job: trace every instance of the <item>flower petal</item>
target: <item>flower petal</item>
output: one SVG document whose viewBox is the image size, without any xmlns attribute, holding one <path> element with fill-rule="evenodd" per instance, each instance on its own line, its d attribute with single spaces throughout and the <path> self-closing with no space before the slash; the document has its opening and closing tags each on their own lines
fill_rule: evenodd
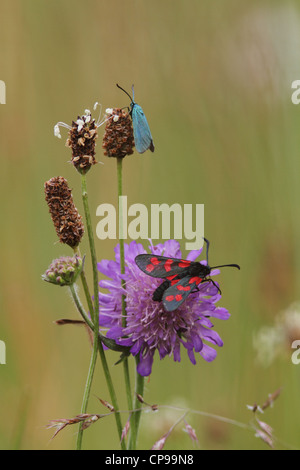
<svg viewBox="0 0 300 470">
<path fill-rule="evenodd" d="M 204 345 L 200 353 L 200 354 L 207 362 L 211 362 L 216 358 L 217 354 L 216 350 L 215 350 L 211 347 L 205 344 Z"/>
<path fill-rule="evenodd" d="M 151 374 L 153 361 L 154 353 L 154 352 L 150 351 L 144 358 L 141 353 L 140 358 L 140 359 L 139 363 L 137 367 L 137 372 L 142 376 L 148 376 Z"/>
</svg>

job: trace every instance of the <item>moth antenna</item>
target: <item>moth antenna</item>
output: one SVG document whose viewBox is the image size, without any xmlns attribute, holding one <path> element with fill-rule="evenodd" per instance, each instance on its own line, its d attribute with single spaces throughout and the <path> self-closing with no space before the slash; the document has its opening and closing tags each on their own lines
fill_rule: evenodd
<svg viewBox="0 0 300 470">
<path fill-rule="evenodd" d="M 131 102 L 133 102 L 133 99 L 132 98 L 127 91 L 117 84 L 115 85 L 120 89 L 130 98 Z"/>
<path fill-rule="evenodd" d="M 234 267 L 240 270 L 240 266 L 237 264 L 226 264 L 228 265 L 224 265 L 214 266 L 210 268 L 212 269 L 226 267 Z"/>
<path fill-rule="evenodd" d="M 226 264 L 228 265 L 224 265 L 214 266 L 209 269 L 212 269 L 224 267 L 234 267 L 240 270 L 240 266 L 237 264 Z M 206 238 L 203 237 L 203 238 L 206 243 L 206 255 L 207 265 L 209 266 L 208 260 L 209 242 Z"/>
<path fill-rule="evenodd" d="M 203 238 L 206 243 L 206 257 L 207 265 L 209 266 L 208 260 L 208 256 L 209 246 L 210 244 L 208 240 L 204 237 Z"/>
</svg>

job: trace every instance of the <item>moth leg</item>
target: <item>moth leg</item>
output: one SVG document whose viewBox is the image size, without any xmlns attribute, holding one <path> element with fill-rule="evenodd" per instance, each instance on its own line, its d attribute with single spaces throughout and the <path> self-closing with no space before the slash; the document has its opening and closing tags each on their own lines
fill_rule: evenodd
<svg viewBox="0 0 300 470">
<path fill-rule="evenodd" d="M 215 282 L 211 279 L 204 279 L 199 285 L 203 284 L 205 282 L 211 282 L 217 289 L 221 296 L 222 294 L 221 289 L 219 288 Z M 192 293 L 194 293 L 200 290 L 199 287 L 200 286 L 196 286 L 195 290 L 192 291 Z"/>
</svg>

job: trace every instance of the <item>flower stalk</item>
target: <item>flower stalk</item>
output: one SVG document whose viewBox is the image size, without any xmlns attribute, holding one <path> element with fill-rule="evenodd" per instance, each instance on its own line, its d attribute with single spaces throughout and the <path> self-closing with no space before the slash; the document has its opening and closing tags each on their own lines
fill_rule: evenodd
<svg viewBox="0 0 300 470">
<path fill-rule="evenodd" d="M 88 306 L 90 312 L 93 312 L 93 305 L 91 296 L 84 269 L 81 270 L 80 276 L 86 299 Z M 81 257 L 79 246 L 74 249 L 75 254 L 79 255 Z"/>
<path fill-rule="evenodd" d="M 138 435 L 138 431 L 141 413 L 140 411 L 135 411 L 141 409 L 141 404 L 137 398 L 137 394 L 143 395 L 144 385 L 144 379 L 136 370 L 135 387 L 135 405 L 133 404 L 130 380 L 128 363 L 128 359 L 126 357 L 123 362 L 124 376 L 128 405 L 129 409 L 134 410 L 130 418 L 130 435 L 128 449 L 132 450 L 136 449 Z M 120 257 L 120 269 L 121 275 L 125 275 L 125 260 L 124 243 L 123 220 L 123 208 L 121 203 L 120 205 L 121 198 L 123 194 L 122 175 L 123 165 L 123 158 L 118 156 L 117 161 L 118 198 L 119 204 L 119 235 Z M 121 284 L 123 293 L 121 298 L 122 308 L 122 327 L 126 329 L 126 319 L 127 315 L 126 308 L 126 298 L 124 294 L 126 287 L 125 281 L 122 277 Z"/>
<path fill-rule="evenodd" d="M 95 341 L 95 334 L 94 337 L 94 341 L 92 353 L 85 387 L 84 392 L 81 409 L 82 414 L 86 413 L 89 399 L 94 375 L 97 358 L 98 352 L 98 340 Z M 82 446 L 83 432 L 84 428 L 83 426 L 83 422 L 80 422 L 79 427 L 79 431 L 77 436 L 76 449 L 81 451 Z M 72 292 L 74 286 L 70 287 L 73 297 L 75 292 Z"/>
<path fill-rule="evenodd" d="M 100 357 L 112 403 L 115 411 L 119 409 L 115 392 L 112 380 L 102 344 L 101 338 L 94 325 L 90 319 L 83 306 L 77 293 L 76 285 L 71 285 L 70 290 L 71 294 L 78 311 L 87 325 L 89 326 L 94 333 L 95 338 L 95 331 L 98 333 L 96 342 L 97 348 L 93 347 L 89 370 L 85 388 L 82 406 L 82 413 L 85 413 L 87 408 L 96 362 L 96 352 L 99 350 Z M 119 438 L 121 438 L 122 432 L 122 425 L 119 413 L 116 411 L 115 416 Z M 81 424 L 77 440 L 77 450 L 80 450 L 82 445 L 83 423 L 79 423 Z M 121 441 L 121 446 L 124 451 L 125 448 L 125 444 Z"/>
<path fill-rule="evenodd" d="M 129 445 L 132 450 L 136 450 L 138 437 L 139 425 L 141 416 L 142 404 L 140 400 L 139 401 L 139 396 L 143 396 L 144 390 L 144 377 L 140 375 L 137 371 L 138 363 L 139 359 L 136 355 L 135 361 L 136 360 L 136 371 L 135 394 L 135 400 L 134 407 L 135 411 L 132 416 L 132 425 L 131 427 L 132 431 L 130 435 L 130 443 Z"/>
<path fill-rule="evenodd" d="M 117 161 L 117 173 L 118 195 L 119 207 L 118 205 L 119 219 L 119 231 L 120 253 L 120 269 L 121 275 L 125 275 L 125 263 L 124 244 L 123 221 L 123 211 L 122 204 L 120 204 L 122 193 L 123 195 L 122 180 L 122 168 L 123 158 L 118 156 Z M 123 362 L 123 366 L 125 385 L 128 407 L 131 411 L 133 409 L 133 405 L 131 387 L 128 360 L 126 357 Z M 126 298 L 123 292 L 122 295 L 122 326 L 126 328 Z M 130 420 L 131 428 L 131 432 L 136 436 L 134 419 L 133 418 L 134 412 Z M 123 278 L 121 280 L 121 285 L 124 293 L 125 287 L 125 282 Z"/>
<path fill-rule="evenodd" d="M 97 260 L 90 213 L 88 201 L 88 195 L 87 188 L 86 175 L 84 172 L 81 176 L 82 197 L 86 221 L 86 225 L 88 233 L 89 243 L 92 262 L 94 294 L 94 305 L 90 312 L 93 326 L 92 329 L 94 333 L 93 350 L 83 400 L 81 414 L 86 412 L 96 361 L 96 358 L 98 351 L 101 359 L 102 365 L 112 402 L 115 410 L 118 411 L 118 404 L 112 381 L 101 340 L 99 336 L 99 290 L 98 279 Z M 89 308 L 92 306 L 89 292 L 85 277 L 81 277 L 82 280 Z M 115 412 L 115 417 L 119 436 L 121 439 L 122 431 L 122 426 L 119 413 Z M 77 441 L 77 450 L 81 449 L 83 429 L 83 423 L 80 423 L 80 426 Z M 80 308 L 80 312 L 86 320 L 87 316 L 82 308 Z M 124 442 L 120 442 L 123 449 L 124 447 Z M 77 301 L 77 306 L 79 305 Z"/>
</svg>

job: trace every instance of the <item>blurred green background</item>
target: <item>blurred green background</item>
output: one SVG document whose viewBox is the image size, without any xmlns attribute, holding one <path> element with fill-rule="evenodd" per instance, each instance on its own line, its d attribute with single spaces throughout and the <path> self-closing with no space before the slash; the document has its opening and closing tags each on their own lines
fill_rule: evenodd
<svg viewBox="0 0 300 470">
<path fill-rule="evenodd" d="M 83 214 L 80 193 L 80 177 L 70 163 L 70 150 L 63 145 L 68 133 L 63 131 L 61 141 L 53 136 L 53 125 L 60 120 L 69 123 L 98 100 L 104 108 L 129 106 L 128 98 L 114 86 L 117 82 L 130 91 L 131 83 L 135 83 L 135 97 L 147 115 L 156 147 L 155 153 L 134 154 L 124 160 L 124 192 L 128 197 L 128 204 L 177 203 L 205 204 L 205 235 L 211 241 L 210 264 L 240 263 L 241 272 L 225 270 L 219 275 L 223 294 L 220 304 L 233 314 L 227 322 L 215 320 L 215 327 L 225 342 L 215 361 L 209 365 L 199 357 L 194 367 L 183 353 L 180 365 L 169 358 L 155 361 L 152 375 L 144 390 L 147 403 L 181 405 L 247 423 L 252 417 L 245 404 L 261 403 L 279 386 L 283 390 L 273 409 L 268 409 L 262 419 L 270 424 L 279 440 L 277 447 L 300 448 L 300 366 L 292 364 L 290 343 L 280 344 L 276 358 L 267 364 L 258 363 L 253 339 L 262 326 L 274 326 L 281 312 L 299 299 L 300 269 L 300 224 L 298 206 L 300 199 L 300 108 L 291 103 L 291 82 L 300 78 L 300 7 L 297 1 L 255 0 L 251 2 L 236 0 L 143 1 L 13 0 L 0 4 L 0 77 L 7 85 L 6 104 L 0 105 L 1 207 L 1 296 L 0 339 L 6 343 L 7 364 L 0 366 L 0 449 L 74 449 L 77 426 L 66 428 L 51 442 L 53 431 L 45 428 L 50 419 L 72 417 L 79 413 L 91 350 L 86 332 L 80 327 L 54 325 L 57 318 L 79 318 L 67 291 L 42 282 L 41 275 L 55 257 L 72 254 L 70 249 L 59 244 L 44 199 L 43 185 L 50 177 L 61 175 L 68 179 L 79 212 Z M 198 415 L 189 415 L 188 420 L 196 430 L 201 449 L 263 449 L 267 446 L 251 432 Z M 96 165 L 88 175 L 89 194 L 93 219 L 96 227 L 96 207 L 103 202 L 117 204 L 116 162 L 102 155 L 100 127 L 96 158 L 105 165 Z M 84 449 L 118 449 L 119 445 L 113 418 L 106 418 L 84 432 Z M 169 428 L 180 415 L 160 413 L 143 416 L 139 448 L 148 450 Z M 105 412 L 97 397 L 110 400 L 99 361 L 88 410 L 97 413 Z M 109 352 L 108 358 L 116 384 L 121 408 L 127 409 L 121 367 L 113 365 L 118 356 Z M 193 444 L 180 425 L 166 443 L 165 449 L 192 449 Z M 96 241 L 98 259 L 112 259 L 115 241 Z M 81 251 L 87 252 L 86 236 Z M 298 338 L 296 325 L 291 336 Z M 87 256 L 88 278 L 91 260 Z"/>
</svg>

